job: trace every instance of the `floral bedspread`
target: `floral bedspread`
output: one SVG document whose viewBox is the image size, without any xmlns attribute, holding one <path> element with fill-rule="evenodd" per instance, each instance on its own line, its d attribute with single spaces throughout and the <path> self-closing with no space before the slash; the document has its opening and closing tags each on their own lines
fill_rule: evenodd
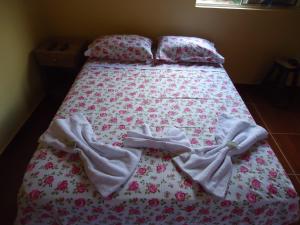
<svg viewBox="0 0 300 225">
<path fill-rule="evenodd" d="M 233 159 L 234 167 L 226 199 L 219 199 L 204 192 L 202 188 L 179 170 L 171 160 L 172 155 L 153 149 L 145 149 L 135 173 L 119 191 L 106 198 L 101 196 L 87 178 L 78 155 L 72 155 L 57 150 L 44 148 L 40 146 L 29 163 L 18 197 L 19 206 L 16 224 L 44 225 L 99 224 L 103 225 L 132 224 L 255 224 L 288 224 L 297 220 L 299 215 L 298 196 L 290 180 L 267 142 L 263 141 L 257 144 L 245 154 Z M 180 127 L 185 130 L 193 145 L 198 146 L 214 144 L 214 132 L 219 114 L 224 113 L 254 121 L 224 69 L 210 66 L 194 66 L 162 65 L 158 66 L 109 64 L 90 61 L 85 64 L 55 117 L 66 117 L 75 112 L 81 112 L 86 115 L 100 139 L 105 142 L 121 146 L 127 131 L 147 122 L 158 135 L 169 125 Z"/>
</svg>

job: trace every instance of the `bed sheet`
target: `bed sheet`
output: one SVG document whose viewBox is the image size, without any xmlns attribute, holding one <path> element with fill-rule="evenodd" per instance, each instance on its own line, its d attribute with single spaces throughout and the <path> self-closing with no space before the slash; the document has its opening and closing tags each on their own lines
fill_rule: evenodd
<svg viewBox="0 0 300 225">
<path fill-rule="evenodd" d="M 18 197 L 18 213 L 15 224 L 106 224 L 226 224 L 288 224 L 297 220 L 299 215 L 298 196 L 290 180 L 267 142 L 263 141 L 258 143 L 245 154 L 233 159 L 233 172 L 226 197 L 222 200 L 208 194 L 197 184 L 179 170 L 171 160 L 172 155 L 153 149 L 145 149 L 135 172 L 121 190 L 104 199 L 89 181 L 83 170 L 83 167 L 78 155 L 73 155 L 49 148 L 39 147 L 28 165 Z M 167 126 L 177 126 L 184 130 L 195 147 L 214 144 L 214 134 L 218 117 L 223 112 L 238 118 L 254 121 L 223 67 L 187 65 L 162 65 L 156 66 L 132 64 L 115 64 L 90 61 L 85 64 L 57 113 L 56 118 L 64 118 L 75 112 L 82 112 L 91 123 L 96 134 L 101 141 L 122 147 L 122 141 L 128 131 L 145 123 L 149 124 L 154 132 L 161 135 Z"/>
</svg>

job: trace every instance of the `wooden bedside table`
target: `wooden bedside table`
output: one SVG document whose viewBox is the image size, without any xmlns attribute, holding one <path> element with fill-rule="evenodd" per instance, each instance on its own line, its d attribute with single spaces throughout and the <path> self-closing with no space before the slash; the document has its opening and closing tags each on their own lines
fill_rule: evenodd
<svg viewBox="0 0 300 225">
<path fill-rule="evenodd" d="M 74 80 L 82 65 L 85 59 L 83 53 L 87 45 L 87 41 L 83 40 L 73 39 L 69 39 L 58 38 L 54 39 L 50 39 L 41 44 L 38 48 L 34 50 L 35 56 L 37 61 L 41 68 L 42 72 L 42 77 L 45 88 L 47 94 L 52 96 L 62 98 L 65 96 Z"/>
<path fill-rule="evenodd" d="M 269 93 L 271 100 L 275 106 L 282 107 L 288 107 L 292 103 L 296 96 L 298 87 L 298 82 L 300 75 L 300 60 L 291 58 L 280 58 L 275 60 L 271 69 L 264 79 L 262 84 L 268 87 L 270 89 L 266 92 Z"/>
</svg>

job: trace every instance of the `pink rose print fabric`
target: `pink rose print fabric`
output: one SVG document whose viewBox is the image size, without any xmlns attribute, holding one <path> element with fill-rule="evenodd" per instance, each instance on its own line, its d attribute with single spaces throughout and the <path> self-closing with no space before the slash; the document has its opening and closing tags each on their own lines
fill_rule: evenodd
<svg viewBox="0 0 300 225">
<path fill-rule="evenodd" d="M 142 36 L 134 35 L 108 35 L 99 38 L 94 41 L 88 48 L 85 53 L 85 55 L 91 58 L 95 58 L 104 60 L 111 60 L 125 62 L 142 62 L 151 63 L 153 60 L 153 55 L 151 50 L 152 42 L 150 39 Z"/>
<path fill-rule="evenodd" d="M 145 149 L 133 176 L 122 186 L 120 190 L 105 198 L 98 193 L 86 176 L 79 156 L 40 146 L 33 156 L 27 168 L 18 197 L 18 213 L 15 224 L 29 225 L 55 224 L 66 225 L 79 225 L 83 224 L 100 225 L 173 224 L 177 225 L 210 224 L 289 224 L 297 220 L 299 215 L 298 194 L 266 140 L 258 143 L 245 154 L 233 159 L 233 171 L 226 196 L 222 199 L 214 197 L 206 192 L 178 169 L 172 161 L 172 154 L 153 149 Z M 182 65 L 169 65 L 165 64 L 156 66 L 133 64 L 101 63 L 91 60 L 86 63 L 57 113 L 55 118 L 65 118 L 75 112 L 81 112 L 88 118 L 97 136 L 105 143 L 121 146 L 128 130 L 132 130 L 145 123 L 149 124 L 153 134 L 162 135 L 168 126 L 176 126 L 184 130 L 194 147 L 215 144 L 214 137 L 217 120 L 221 113 L 230 114 L 235 117 L 253 121 L 252 117 L 223 68 L 210 66 Z"/>
<path fill-rule="evenodd" d="M 216 50 L 213 43 L 212 43 L 207 40 L 199 38 L 193 37 L 171 36 L 162 36 L 159 41 L 158 48 L 156 54 L 156 60 L 172 63 L 184 62 L 205 63 L 211 63 L 224 64 L 224 57 L 219 54 Z"/>
</svg>

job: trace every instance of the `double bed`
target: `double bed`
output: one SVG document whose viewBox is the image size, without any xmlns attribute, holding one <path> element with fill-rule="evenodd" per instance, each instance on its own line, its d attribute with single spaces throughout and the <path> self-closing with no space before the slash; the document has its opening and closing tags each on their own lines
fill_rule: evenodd
<svg viewBox="0 0 300 225">
<path fill-rule="evenodd" d="M 15 224 L 49 225 L 92 224 L 110 225 L 123 224 L 243 224 L 289 224 L 297 221 L 299 214 L 299 198 L 291 182 L 267 141 L 262 141 L 254 145 L 246 154 L 233 158 L 233 172 L 225 199 L 215 197 L 207 193 L 197 184 L 179 170 L 173 162 L 171 154 L 154 149 L 144 149 L 139 163 L 134 173 L 120 190 L 105 198 L 98 193 L 85 174 L 82 163 L 78 155 L 40 146 L 34 154 L 27 168 L 18 198 L 19 209 Z M 103 142 L 120 146 L 128 131 L 147 123 L 156 134 L 162 134 L 167 126 L 175 126 L 184 130 L 194 147 L 215 144 L 214 134 L 219 115 L 225 113 L 237 118 L 242 118 L 251 122 L 255 122 L 226 72 L 222 66 L 205 64 L 169 64 L 151 65 L 102 62 L 90 59 L 86 62 L 54 118 L 66 118 L 79 111 L 87 117 L 99 139 Z"/>
</svg>

